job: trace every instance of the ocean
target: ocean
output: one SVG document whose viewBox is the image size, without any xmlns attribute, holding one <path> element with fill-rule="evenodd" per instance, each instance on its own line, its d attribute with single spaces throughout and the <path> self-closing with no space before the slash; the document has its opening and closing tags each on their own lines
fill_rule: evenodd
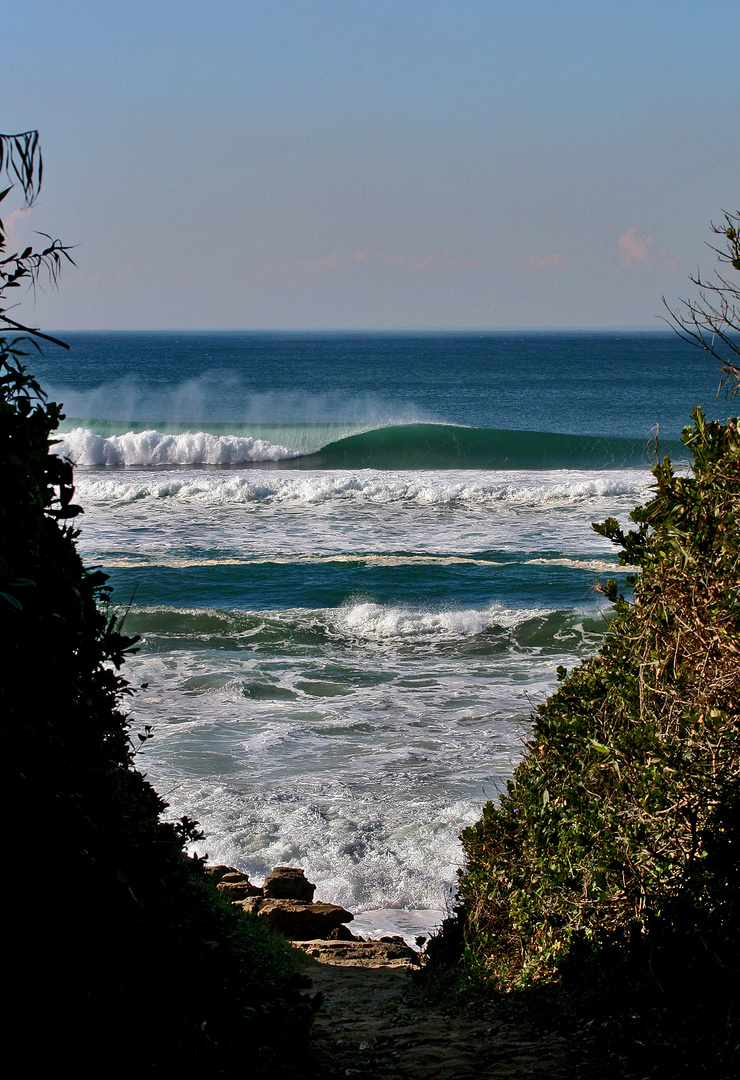
<svg viewBox="0 0 740 1080">
<path fill-rule="evenodd" d="M 349 907 L 359 932 L 414 935 L 436 926 L 453 892 L 461 854 L 459 833 L 510 778 L 527 740 L 533 708 L 553 689 L 557 665 L 572 666 L 596 650 L 609 620 L 608 604 L 593 587 L 598 578 L 625 578 L 613 547 L 589 526 L 612 515 L 625 522 L 631 508 L 649 496 L 656 426 L 660 452 L 683 460 L 680 433 L 696 403 L 711 416 L 725 416 L 713 363 L 669 333 L 306 334 L 81 332 L 64 335 L 71 353 L 51 347 L 28 363 L 66 414 L 57 450 L 75 461 L 81 554 L 109 574 L 126 632 L 140 635 L 138 652 L 127 661 L 134 731 L 152 724 L 154 738 L 143 746 L 137 762 L 169 804 L 168 815 L 196 818 L 206 836 L 196 850 L 247 872 L 257 884 L 274 865 L 302 865 L 321 899 Z"/>
</svg>

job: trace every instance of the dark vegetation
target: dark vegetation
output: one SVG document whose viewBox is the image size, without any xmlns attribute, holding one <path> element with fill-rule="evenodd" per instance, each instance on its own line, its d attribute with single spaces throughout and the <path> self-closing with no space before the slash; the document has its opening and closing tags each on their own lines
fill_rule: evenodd
<svg viewBox="0 0 740 1080">
<path fill-rule="evenodd" d="M 288 948 L 218 897 L 199 858 L 188 856 L 186 846 L 200 839 L 195 823 L 185 818 L 175 824 L 161 820 L 166 804 L 135 766 L 136 748 L 150 737 L 149 729 L 137 733 L 125 708 L 132 692 L 119 669 L 134 644 L 108 610 L 109 589 L 103 572 L 83 565 L 76 548 L 74 491 L 72 465 L 49 452 L 61 407 L 50 402 L 24 365 L 40 333 L 14 321 L 7 313 L 8 291 L 48 274 L 52 283 L 70 252 L 58 241 L 10 254 L 0 223 L 0 319 L 19 336 L 0 338 L 0 571 L 2 759 L 10 829 L 6 837 L 6 984 L 11 998 L 4 1008 L 10 1047 L 25 1057 L 24 1073 L 39 1075 L 48 1068 L 77 1075 L 226 1075 L 248 1067 L 249 1075 L 281 1075 L 279 1047 L 297 1039 L 308 1010 L 301 1000 Z M 29 205 L 42 178 L 36 133 L 0 137 L 0 173 L 19 183 Z"/>
<path fill-rule="evenodd" d="M 498 805 L 488 802 L 479 821 L 462 834 L 466 862 L 459 881 L 459 910 L 428 948 L 432 967 L 451 969 L 459 984 L 491 988 L 533 1008 L 550 1009 L 570 1031 L 579 1075 L 606 1077 L 740 1076 L 740 598 L 740 420 L 709 424 L 698 407 L 682 438 L 694 461 L 689 475 L 676 475 L 668 458 L 656 465 L 653 498 L 630 515 L 637 528 L 625 533 L 613 518 L 593 528 L 619 546 L 621 564 L 637 567 L 631 603 L 618 594 L 613 580 L 600 587 L 616 610 L 598 654 L 569 672 L 559 669 L 560 688 L 536 712 L 527 752 Z M 720 347 L 726 389 L 731 395 L 738 386 L 738 289 L 721 275 L 708 304 L 706 283 L 699 300 L 687 305 L 686 327 L 714 355 Z M 723 262 L 740 271 L 736 215 L 725 217 Z"/>
</svg>

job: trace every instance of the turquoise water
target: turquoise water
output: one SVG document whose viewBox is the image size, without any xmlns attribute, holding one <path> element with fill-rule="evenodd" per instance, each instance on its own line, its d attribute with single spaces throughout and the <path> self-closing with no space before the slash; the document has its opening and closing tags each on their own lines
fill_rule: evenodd
<svg viewBox="0 0 740 1080">
<path fill-rule="evenodd" d="M 552 689 L 558 664 L 572 665 L 596 649 L 609 617 L 595 579 L 621 574 L 611 546 L 589 524 L 612 515 L 622 518 L 650 493 L 653 428 L 660 424 L 660 450 L 681 458 L 680 431 L 695 403 L 720 416 L 715 370 L 670 334 L 397 335 L 74 334 L 70 358 L 45 357 L 41 379 L 67 411 L 60 451 L 75 459 L 83 556 L 108 571 L 128 629 L 141 635 L 140 651 L 127 663 L 136 722 L 155 730 L 139 760 L 177 816 L 186 813 L 201 821 L 211 859 L 238 865 L 258 881 L 274 864 L 300 864 L 318 885 L 318 896 L 363 912 L 363 929 L 399 927 L 432 924 L 450 892 L 460 860 L 459 833 L 511 774 L 526 740 L 531 710 Z"/>
</svg>

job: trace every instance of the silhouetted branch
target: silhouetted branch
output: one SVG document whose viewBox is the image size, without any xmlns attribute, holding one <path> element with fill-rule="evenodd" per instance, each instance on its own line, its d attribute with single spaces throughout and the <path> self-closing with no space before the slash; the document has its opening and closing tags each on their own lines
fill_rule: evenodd
<svg viewBox="0 0 740 1080">
<path fill-rule="evenodd" d="M 703 278 L 698 268 L 696 274 L 689 277 L 699 290 L 698 299 L 679 301 L 680 305 L 676 310 L 671 309 L 663 296 L 663 302 L 669 317 L 665 320 L 682 339 L 708 352 L 719 361 L 721 376 L 718 395 L 723 389 L 730 401 L 740 391 L 740 361 L 734 358 L 740 358 L 740 288 L 716 270 L 712 279 Z M 718 255 L 718 261 L 740 272 L 740 211 L 733 213 L 724 212 L 724 222 L 720 225 L 711 224 L 712 231 L 727 241 L 724 249 L 707 244 Z"/>
<path fill-rule="evenodd" d="M 0 319 L 15 329 L 19 330 L 24 333 L 28 333 L 65 348 L 66 349 L 70 348 L 69 344 L 44 333 L 39 330 L 17 322 L 11 319 L 5 313 L 0 313 Z"/>
<path fill-rule="evenodd" d="M 37 196 L 41 186 L 43 170 L 42 158 L 37 131 L 29 131 L 13 135 L 0 134 L 0 177 L 4 173 L 13 183 L 20 182 L 24 192 L 25 205 L 30 206 Z"/>
<path fill-rule="evenodd" d="M 0 219 L 0 321 L 17 330 L 68 348 L 65 343 L 8 317 L 7 291 L 25 285 L 35 292 L 41 276 L 45 272 L 49 285 L 56 288 L 63 260 L 74 264 L 69 247 L 45 233 L 37 233 L 49 242 L 42 250 L 36 250 L 30 244 L 24 250 L 6 254 L 7 235 Z M 31 206 L 40 190 L 43 168 L 37 131 L 29 131 L 14 135 L 0 135 L 0 177 L 4 175 L 11 181 L 10 185 L 0 192 L 1 203 L 18 182 L 24 191 L 24 207 Z"/>
</svg>

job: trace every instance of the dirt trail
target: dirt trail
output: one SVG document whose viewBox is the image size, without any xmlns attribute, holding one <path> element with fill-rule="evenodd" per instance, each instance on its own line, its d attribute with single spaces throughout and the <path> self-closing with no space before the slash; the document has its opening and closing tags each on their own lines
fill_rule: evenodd
<svg viewBox="0 0 740 1080">
<path fill-rule="evenodd" d="M 314 1019 L 306 1076 L 318 1080 L 336 1080 L 341 1077 L 406 1078 L 413 1080 L 514 1080 L 521 1078 L 565 1080 L 569 1077 L 565 1041 L 555 1036 L 537 1036 L 509 1020 L 497 1019 L 494 1010 L 488 1016 L 426 1000 L 413 984 L 407 967 L 378 967 L 336 966 L 305 957 L 303 968 L 312 981 L 311 994 L 322 993 L 324 1000 Z"/>
</svg>

